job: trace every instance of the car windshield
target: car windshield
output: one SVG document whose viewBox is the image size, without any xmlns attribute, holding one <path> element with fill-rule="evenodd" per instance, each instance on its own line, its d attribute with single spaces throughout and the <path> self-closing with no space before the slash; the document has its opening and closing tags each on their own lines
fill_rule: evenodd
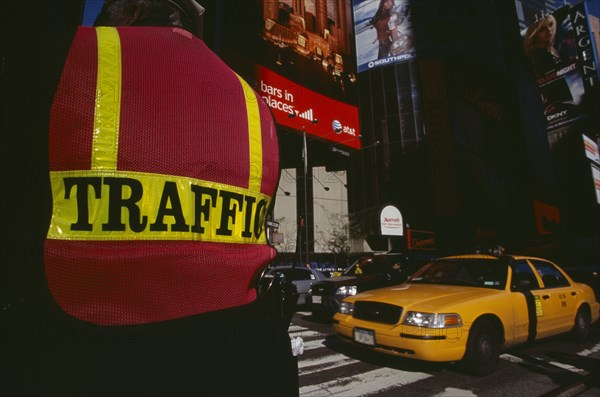
<svg viewBox="0 0 600 397">
<path fill-rule="evenodd" d="M 367 276 L 375 274 L 384 272 L 386 270 L 388 259 L 384 256 L 375 256 L 371 257 L 364 257 L 359 259 L 344 272 L 344 275 L 349 276 Z"/>
<path fill-rule="evenodd" d="M 508 269 L 507 264 L 503 261 L 494 259 L 466 258 L 457 258 L 455 259 L 441 259 L 433 262 L 414 275 L 409 281 L 412 283 L 435 284 L 463 286 L 470 286 L 495 289 L 504 289 L 506 284 Z"/>
</svg>

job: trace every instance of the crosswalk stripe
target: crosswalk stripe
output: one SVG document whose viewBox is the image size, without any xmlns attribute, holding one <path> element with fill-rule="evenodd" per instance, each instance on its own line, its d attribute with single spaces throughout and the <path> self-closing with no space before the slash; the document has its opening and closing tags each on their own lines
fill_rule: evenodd
<svg viewBox="0 0 600 397">
<path fill-rule="evenodd" d="M 578 373 L 582 374 L 588 372 L 584 370 L 573 366 L 572 365 L 558 362 L 551 361 L 549 364 L 566 370 L 571 372 Z"/>
<path fill-rule="evenodd" d="M 592 354 L 597 352 L 600 351 L 600 343 L 599 343 L 589 349 L 586 349 L 577 353 L 578 355 L 586 357 L 591 355 Z"/>
<path fill-rule="evenodd" d="M 300 332 L 309 330 L 309 328 L 297 325 L 290 325 L 288 329 L 288 332 L 291 333 Z"/>
<path fill-rule="evenodd" d="M 500 358 L 512 362 L 518 363 L 522 363 L 525 361 L 521 358 L 507 353 L 500 355 Z"/>
<path fill-rule="evenodd" d="M 476 397 L 478 396 L 471 391 L 462 389 L 454 388 L 448 387 L 450 388 L 447 388 L 442 392 L 435 395 L 432 397 Z"/>
<path fill-rule="evenodd" d="M 304 331 L 288 332 L 291 338 L 292 337 L 301 337 L 304 339 L 313 338 L 317 337 L 323 339 L 327 336 L 326 335 L 317 331 L 308 330 Z"/>
<path fill-rule="evenodd" d="M 382 391 L 393 387 L 400 386 L 415 382 L 429 377 L 432 375 L 418 372 L 410 372 L 387 368 L 379 369 L 352 376 L 348 378 L 337 379 L 315 385 L 305 386 L 300 388 L 300 395 L 304 397 L 337 396 L 364 396 L 373 393 Z"/>
<path fill-rule="evenodd" d="M 304 341 L 304 350 L 311 350 L 325 347 L 323 339 L 315 339 L 317 340 Z"/>
<path fill-rule="evenodd" d="M 337 368 L 357 363 L 360 361 L 346 357 L 343 359 L 321 365 L 311 367 L 308 369 L 299 370 L 299 376 L 305 376 L 320 372 Z"/>
<path fill-rule="evenodd" d="M 299 369 L 314 366 L 320 366 L 326 364 L 334 363 L 339 363 L 343 361 L 347 361 L 358 362 L 358 361 L 350 358 L 342 354 L 332 354 L 314 359 L 299 360 L 298 365 Z M 346 362 L 343 364 L 347 364 L 350 362 Z"/>
</svg>

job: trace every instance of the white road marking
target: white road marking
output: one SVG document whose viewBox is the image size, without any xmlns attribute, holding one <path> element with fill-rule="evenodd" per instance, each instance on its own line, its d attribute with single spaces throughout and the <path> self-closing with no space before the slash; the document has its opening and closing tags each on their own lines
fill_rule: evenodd
<svg viewBox="0 0 600 397">
<path fill-rule="evenodd" d="M 297 325 L 290 325 L 288 329 L 288 332 L 291 333 L 300 332 L 309 330 L 309 328 Z"/>
<path fill-rule="evenodd" d="M 468 390 L 453 388 L 447 388 L 442 392 L 433 396 L 434 397 L 477 397 L 477 395 L 472 392 L 473 391 Z"/>
<path fill-rule="evenodd" d="M 508 354 L 504 354 L 500 355 L 500 359 L 501 358 L 511 362 L 518 363 L 522 363 L 526 361 L 524 359 Z"/>
<path fill-rule="evenodd" d="M 304 376 L 323 371 L 341 367 L 359 362 L 359 361 L 345 356 L 339 355 L 328 356 L 328 357 L 321 360 L 311 360 L 314 362 L 307 363 L 299 362 L 299 376 Z M 331 356 L 331 359 L 327 358 Z"/>
<path fill-rule="evenodd" d="M 359 361 L 352 359 L 345 355 L 335 353 L 337 354 L 332 354 L 321 357 L 314 359 L 300 359 L 298 363 L 299 369 L 315 366 L 320 366 L 325 364 L 336 363 L 341 364 L 337 366 L 342 366 L 342 361 L 347 361 L 343 364 L 350 364 L 348 361 L 357 362 Z"/>
<path fill-rule="evenodd" d="M 312 350 L 314 349 L 326 347 L 324 344 L 324 339 L 315 339 L 317 340 L 306 341 L 305 339 L 304 344 L 304 350 Z"/>
<path fill-rule="evenodd" d="M 312 338 L 319 337 L 323 339 L 326 337 L 326 334 L 321 333 L 321 332 L 309 330 L 305 330 L 292 332 L 288 332 L 291 338 L 292 337 L 300 337 L 304 339 L 308 338 Z"/>
<path fill-rule="evenodd" d="M 589 356 L 600 351 L 600 343 L 592 347 L 592 348 L 584 350 L 578 353 L 577 354 L 581 356 Z"/>
<path fill-rule="evenodd" d="M 430 377 L 432 375 L 418 372 L 410 372 L 387 368 L 383 368 L 371 371 L 345 378 L 338 379 L 316 385 L 306 386 L 300 388 L 300 396 L 305 397 L 334 396 L 363 396 L 398 386 L 405 385 Z"/>
<path fill-rule="evenodd" d="M 567 370 L 571 372 L 582 374 L 588 372 L 584 370 L 573 366 L 569 364 L 562 363 L 553 361 L 548 361 L 548 359 L 542 357 L 530 356 L 535 360 L 546 363 L 553 366 Z M 522 363 L 527 361 L 527 360 L 507 354 L 502 354 L 500 357 L 509 361 L 517 363 Z"/>
<path fill-rule="evenodd" d="M 586 373 L 588 372 L 584 370 L 573 366 L 572 365 L 556 362 L 552 361 L 548 364 L 567 370 L 571 372 L 578 373 Z"/>
</svg>

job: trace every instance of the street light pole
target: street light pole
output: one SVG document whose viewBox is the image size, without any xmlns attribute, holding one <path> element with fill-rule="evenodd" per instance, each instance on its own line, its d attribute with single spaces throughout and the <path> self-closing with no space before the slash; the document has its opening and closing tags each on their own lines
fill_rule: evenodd
<svg viewBox="0 0 600 397">
<path fill-rule="evenodd" d="M 307 124 L 302 126 L 303 140 L 303 146 L 302 153 L 304 177 L 304 182 L 303 180 L 304 188 L 304 231 L 305 237 L 304 241 L 305 249 L 305 257 L 306 263 L 304 264 L 309 264 L 309 256 L 308 233 L 309 229 L 308 224 L 308 197 L 307 190 L 308 168 L 308 154 L 307 145 L 306 128 Z M 296 113 L 289 113 L 288 116 L 290 119 L 296 117 Z M 312 124 L 318 124 L 318 118 L 310 120 Z"/>
<path fill-rule="evenodd" d="M 306 138 L 306 132 L 303 126 L 303 149 L 302 154 L 304 169 L 304 215 L 305 237 L 304 241 L 305 249 L 306 261 L 305 266 L 310 264 L 309 260 L 308 231 L 308 220 L 307 187 L 308 163 L 307 141 Z"/>
</svg>

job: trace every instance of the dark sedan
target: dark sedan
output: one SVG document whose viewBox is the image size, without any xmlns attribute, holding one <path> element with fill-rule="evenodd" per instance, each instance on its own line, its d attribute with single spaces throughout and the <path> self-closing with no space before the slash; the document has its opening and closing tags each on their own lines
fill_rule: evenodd
<svg viewBox="0 0 600 397">
<path fill-rule="evenodd" d="M 433 255 L 424 254 L 384 253 L 374 253 L 362 257 L 355 262 L 340 276 L 313 283 L 307 298 L 307 303 L 316 317 L 332 317 L 338 309 L 342 300 L 347 296 L 351 296 L 364 291 L 402 283 L 411 275 L 435 258 Z"/>
</svg>

